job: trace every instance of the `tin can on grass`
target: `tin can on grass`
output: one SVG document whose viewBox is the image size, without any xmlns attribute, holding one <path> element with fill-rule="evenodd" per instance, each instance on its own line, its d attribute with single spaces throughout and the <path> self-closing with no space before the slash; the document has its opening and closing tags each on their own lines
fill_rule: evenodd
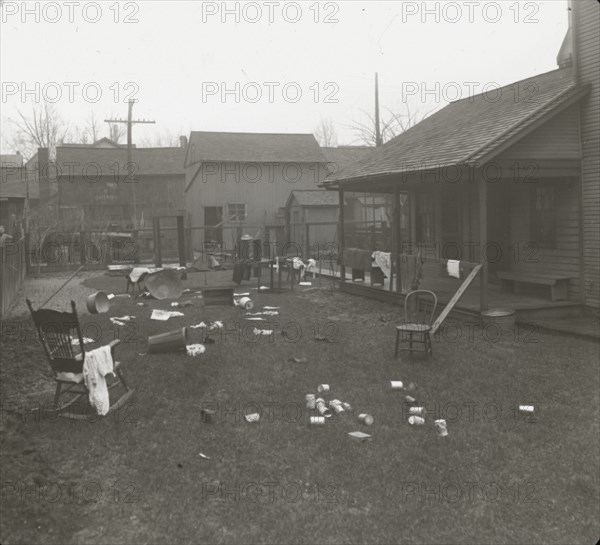
<svg viewBox="0 0 600 545">
<path fill-rule="evenodd" d="M 447 425 L 445 420 L 443 419 L 439 419 L 434 421 L 434 425 L 438 436 L 447 436 L 448 434 Z"/>
<path fill-rule="evenodd" d="M 359 421 L 369 426 L 373 424 L 374 420 L 372 416 L 368 414 L 364 413 L 363 413 L 358 416 Z"/>
</svg>

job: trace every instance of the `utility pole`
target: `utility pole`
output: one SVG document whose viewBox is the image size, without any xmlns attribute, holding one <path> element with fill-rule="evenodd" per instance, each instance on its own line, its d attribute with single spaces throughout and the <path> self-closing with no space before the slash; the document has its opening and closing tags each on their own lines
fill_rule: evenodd
<svg viewBox="0 0 600 545">
<path fill-rule="evenodd" d="M 137 217 L 136 186 L 137 181 L 131 179 L 132 173 L 132 129 L 134 124 L 154 124 L 156 121 L 143 119 L 141 120 L 133 120 L 132 118 L 133 106 L 137 99 L 130 99 L 128 102 L 128 119 L 105 119 L 105 122 L 110 123 L 123 123 L 127 124 L 127 177 L 132 185 L 133 219 L 133 223 L 134 229 L 137 229 L 138 218 Z"/>
<path fill-rule="evenodd" d="M 378 74 L 379 73 L 375 73 L 375 138 L 376 140 L 375 145 L 378 147 L 383 145 L 382 137 L 380 129 L 380 122 L 379 99 Z"/>
</svg>

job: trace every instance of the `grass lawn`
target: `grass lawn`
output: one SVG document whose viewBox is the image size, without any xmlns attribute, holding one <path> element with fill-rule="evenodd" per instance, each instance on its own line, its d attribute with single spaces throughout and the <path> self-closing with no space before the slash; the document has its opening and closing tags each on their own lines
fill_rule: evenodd
<svg viewBox="0 0 600 545">
<path fill-rule="evenodd" d="M 434 342 L 434 358 L 392 359 L 397 307 L 332 291 L 325 283 L 323 288 L 277 294 L 251 292 L 259 312 L 263 305 L 280 306 L 279 316 L 266 316 L 271 325 L 244 322 L 244 312 L 234 307 L 203 307 L 200 298 L 179 317 L 163 322 L 148 319 L 152 308 L 171 309 L 168 301 L 115 299 L 109 314 L 91 316 L 79 304 L 85 335 L 123 339 L 117 355 L 136 394 L 127 408 L 106 418 L 90 417 L 89 421 L 55 420 L 43 412 L 33 419 L 3 409 L 1 423 L 2 512 L 0 541 L 4 544 L 29 543 L 59 544 L 186 543 L 541 543 L 595 543 L 599 536 L 599 347 L 597 343 L 527 330 L 492 342 L 483 338 L 481 330 L 462 324 L 462 335 L 452 328 Z M 2 409 L 51 399 L 53 388 L 45 359 L 28 322 L 3 324 Z M 181 353 L 147 354 L 146 337 L 183 326 L 220 320 L 225 327 L 197 358 Z M 303 397 L 323 382 L 332 386 L 327 398 L 349 402 L 354 408 L 321 426 L 309 426 Z M 409 393 L 426 407 L 426 425 L 410 426 L 403 398 Z M 100 276 L 86 282 L 94 288 L 122 292 L 123 280 Z M 446 418 L 450 435 L 438 438 L 432 425 L 435 418 Z M 134 322 L 123 327 L 111 325 L 109 316 L 136 315 Z M 391 379 L 415 384 L 414 390 L 392 391 Z M 274 337 L 254 337 L 253 326 L 275 329 Z M 356 419 L 363 411 L 374 416 L 374 424 L 367 428 Z M 523 404 L 536 406 L 533 417 L 521 416 L 516 409 Z M 347 433 L 360 430 L 373 436 L 361 443 Z M 245 413 L 261 412 L 259 423 L 246 423 Z M 203 341 L 202 329 L 190 329 L 191 342 Z M 210 423 L 202 417 L 202 408 L 216 410 Z M 335 342 L 316 342 L 315 336 L 324 336 Z M 255 282 L 235 290 L 249 292 Z M 291 357 L 306 358 L 306 363 L 290 361 Z"/>
</svg>

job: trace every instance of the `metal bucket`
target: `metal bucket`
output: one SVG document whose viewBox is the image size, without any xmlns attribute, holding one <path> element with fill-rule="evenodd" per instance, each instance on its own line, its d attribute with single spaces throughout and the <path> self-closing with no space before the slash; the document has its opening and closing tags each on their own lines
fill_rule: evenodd
<svg viewBox="0 0 600 545">
<path fill-rule="evenodd" d="M 482 323 L 482 327 L 485 327 L 491 324 L 495 324 L 505 333 L 511 332 L 514 330 L 515 322 L 515 310 L 511 309 L 490 309 L 481 313 Z"/>
<path fill-rule="evenodd" d="M 100 291 L 95 293 L 88 296 L 86 300 L 87 310 L 92 314 L 104 313 L 108 311 L 110 307 L 109 299 L 106 293 Z"/>
<path fill-rule="evenodd" d="M 148 338 L 148 353 L 156 353 L 174 351 L 184 349 L 186 348 L 188 335 L 187 328 L 183 326 L 183 328 L 165 333 L 159 334 Z"/>
</svg>

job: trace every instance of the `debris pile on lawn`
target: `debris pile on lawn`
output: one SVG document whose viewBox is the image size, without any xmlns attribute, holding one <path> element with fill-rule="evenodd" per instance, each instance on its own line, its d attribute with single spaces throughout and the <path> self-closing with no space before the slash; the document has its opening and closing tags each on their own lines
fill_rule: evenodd
<svg viewBox="0 0 600 545">
<path fill-rule="evenodd" d="M 123 326 L 128 322 L 136 318 L 133 316 L 125 315 L 127 316 L 117 317 L 111 317 L 110 320 L 112 323 L 121 326 Z"/>
<path fill-rule="evenodd" d="M 161 321 L 166 321 L 173 317 L 181 317 L 185 315 L 178 311 L 168 311 L 157 309 L 153 309 L 151 316 L 151 319 Z"/>
<path fill-rule="evenodd" d="M 204 353 L 205 353 L 206 349 L 204 345 L 202 344 L 192 344 L 186 346 L 187 354 L 188 356 L 192 356 L 192 357 L 200 355 Z"/>
</svg>

